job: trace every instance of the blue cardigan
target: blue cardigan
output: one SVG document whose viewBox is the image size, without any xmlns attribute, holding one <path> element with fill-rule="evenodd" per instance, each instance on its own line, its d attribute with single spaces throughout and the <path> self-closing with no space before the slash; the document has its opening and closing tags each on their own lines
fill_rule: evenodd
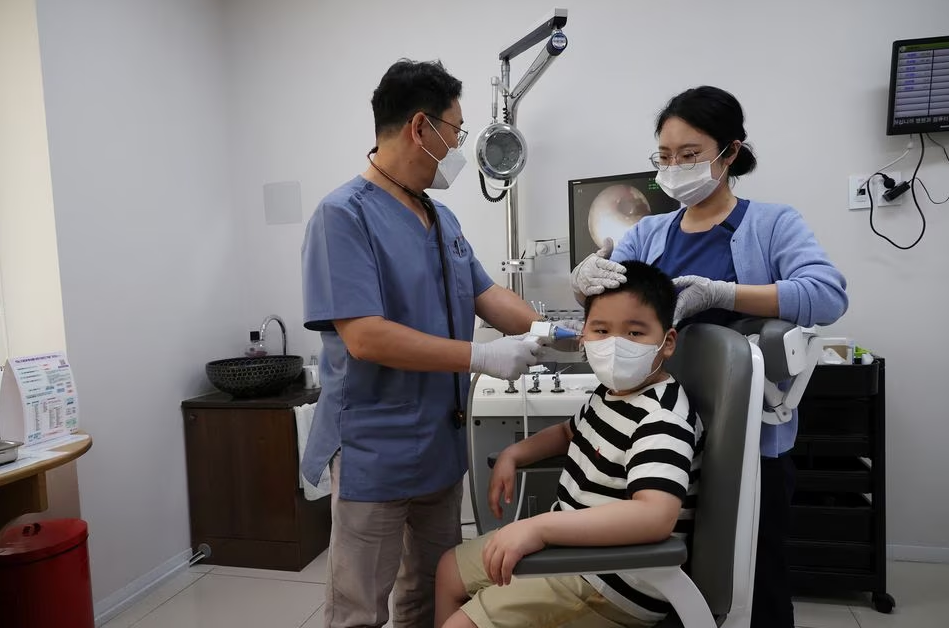
<svg viewBox="0 0 949 628">
<path fill-rule="evenodd" d="M 777 284 L 780 318 L 804 327 L 833 324 L 847 310 L 846 279 L 832 264 L 799 213 L 788 205 L 751 202 L 743 219 L 731 240 L 731 251 L 739 284 L 758 285 Z M 626 233 L 614 249 L 611 259 L 615 261 L 637 260 L 652 264 L 663 254 L 669 228 L 680 211 L 644 217 Z M 797 413 L 791 421 L 781 426 L 762 425 L 761 448 L 763 455 L 773 457 L 792 449 L 797 431 Z"/>
</svg>

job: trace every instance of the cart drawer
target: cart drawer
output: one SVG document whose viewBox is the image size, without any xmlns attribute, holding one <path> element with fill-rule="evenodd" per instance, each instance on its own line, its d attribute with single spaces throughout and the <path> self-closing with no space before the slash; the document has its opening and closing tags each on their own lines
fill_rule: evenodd
<svg viewBox="0 0 949 628">
<path fill-rule="evenodd" d="M 836 398 L 814 398 L 802 401 L 799 408 L 799 433 L 816 436 L 870 436 L 872 416 L 870 400 L 864 398 L 846 399 Z"/>
<path fill-rule="evenodd" d="M 797 468 L 797 481 L 796 490 L 802 492 L 816 492 L 820 493 L 833 492 L 872 493 L 871 471 L 859 458 L 813 457 L 803 458 L 795 456 L 793 460 Z"/>
<path fill-rule="evenodd" d="M 786 543 L 789 565 L 796 568 L 831 568 L 845 570 L 865 571 L 873 569 L 874 565 L 873 554 L 873 548 L 872 544 L 852 543 L 818 542 L 798 540 L 791 539 Z"/>
<path fill-rule="evenodd" d="M 827 436 L 821 436 L 799 435 L 792 450 L 793 456 L 810 457 L 867 457 L 871 455 L 869 437 Z"/>
<path fill-rule="evenodd" d="M 872 396 L 878 394 L 878 381 L 880 362 L 875 362 L 869 365 L 820 365 L 816 367 L 810 380 L 804 397 L 851 397 Z"/>
<path fill-rule="evenodd" d="M 850 493 L 797 493 L 792 504 L 789 537 L 802 540 L 837 541 L 867 543 L 872 540 L 872 506 L 862 495 Z"/>
</svg>

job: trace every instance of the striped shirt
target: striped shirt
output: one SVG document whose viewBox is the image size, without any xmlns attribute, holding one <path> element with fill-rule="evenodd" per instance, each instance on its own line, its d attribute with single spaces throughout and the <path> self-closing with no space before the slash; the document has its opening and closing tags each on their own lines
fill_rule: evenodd
<svg viewBox="0 0 949 628">
<path fill-rule="evenodd" d="M 704 438 L 702 421 L 690 407 L 685 392 L 672 377 L 631 395 L 620 397 L 609 394 L 606 386 L 600 385 L 570 423 L 573 436 L 568 452 L 568 461 L 561 475 L 558 491 L 558 505 L 561 510 L 575 510 L 602 505 L 630 498 L 638 491 L 647 489 L 664 491 L 680 498 L 683 502 L 673 534 L 688 538 L 692 530 Z M 671 606 L 659 592 L 635 577 L 612 574 L 584 576 L 602 595 L 619 607 L 640 620 L 657 622 L 671 610 Z"/>
</svg>

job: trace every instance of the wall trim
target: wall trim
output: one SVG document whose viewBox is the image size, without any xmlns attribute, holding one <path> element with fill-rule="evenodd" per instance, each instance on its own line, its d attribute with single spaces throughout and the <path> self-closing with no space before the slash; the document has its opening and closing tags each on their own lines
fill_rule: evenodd
<svg viewBox="0 0 949 628">
<path fill-rule="evenodd" d="M 189 549 L 180 553 L 102 600 L 95 602 L 94 606 L 95 622 L 96 626 L 103 625 L 141 600 L 164 583 L 185 570 L 193 553 Z"/>
</svg>

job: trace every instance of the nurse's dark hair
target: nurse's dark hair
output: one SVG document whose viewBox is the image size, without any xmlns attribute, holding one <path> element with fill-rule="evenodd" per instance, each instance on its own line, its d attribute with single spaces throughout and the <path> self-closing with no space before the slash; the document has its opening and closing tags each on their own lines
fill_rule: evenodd
<svg viewBox="0 0 949 628">
<path fill-rule="evenodd" d="M 672 328 L 677 296 L 675 287 L 672 279 L 658 268 L 639 261 L 626 261 L 620 263 L 626 270 L 626 282 L 614 289 L 609 289 L 598 295 L 593 295 L 586 298 L 584 306 L 585 318 L 588 318 L 593 304 L 599 297 L 621 292 L 627 292 L 636 295 L 642 303 L 652 308 L 664 330 Z"/>
<path fill-rule="evenodd" d="M 375 124 L 375 132 L 377 137 L 399 129 L 417 113 L 422 112 L 438 116 L 451 107 L 453 101 L 461 97 L 462 83 L 448 73 L 440 61 L 415 61 L 407 59 L 400 59 L 387 70 L 373 94 L 371 101 Z"/>
<path fill-rule="evenodd" d="M 735 159 L 729 169 L 729 176 L 736 177 L 753 172 L 758 162 L 750 147 L 744 144 L 747 134 L 744 127 L 744 115 L 740 102 L 730 93 L 714 86 L 700 86 L 685 91 L 672 98 L 658 116 L 656 123 L 656 136 L 660 134 L 663 126 L 668 119 L 674 117 L 680 118 L 690 125 L 715 139 L 720 152 L 735 140 L 743 142 Z M 722 156 L 731 156 L 731 151 Z"/>
</svg>

